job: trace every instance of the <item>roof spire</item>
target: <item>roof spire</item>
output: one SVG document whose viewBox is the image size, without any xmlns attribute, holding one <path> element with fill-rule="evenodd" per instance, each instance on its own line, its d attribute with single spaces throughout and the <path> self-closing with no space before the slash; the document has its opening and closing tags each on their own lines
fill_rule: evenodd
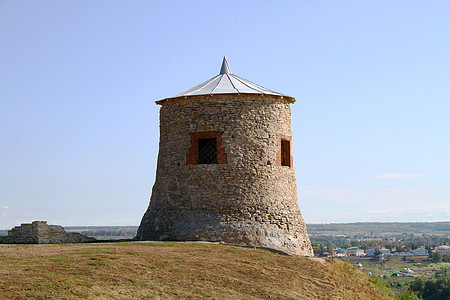
<svg viewBox="0 0 450 300">
<path fill-rule="evenodd" d="M 226 56 L 224 56 L 222 65 L 221 67 L 220 74 L 231 74 L 231 71 L 227 61 Z"/>
</svg>

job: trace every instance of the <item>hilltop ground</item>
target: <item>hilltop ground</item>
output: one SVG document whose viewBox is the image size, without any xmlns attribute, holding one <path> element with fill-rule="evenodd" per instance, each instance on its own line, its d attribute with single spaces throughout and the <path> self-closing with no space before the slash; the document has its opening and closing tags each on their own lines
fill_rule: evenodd
<svg viewBox="0 0 450 300">
<path fill-rule="evenodd" d="M 281 255 L 264 250 L 206 243 L 149 242 L 145 243 L 132 242 L 128 243 L 75 244 L 61 245 L 0 245 L 0 299 L 22 299 L 27 297 L 42 298 L 97 298 L 170 299 L 190 298 L 239 299 L 389 299 L 369 281 L 367 276 L 345 262 L 312 258 Z"/>
</svg>

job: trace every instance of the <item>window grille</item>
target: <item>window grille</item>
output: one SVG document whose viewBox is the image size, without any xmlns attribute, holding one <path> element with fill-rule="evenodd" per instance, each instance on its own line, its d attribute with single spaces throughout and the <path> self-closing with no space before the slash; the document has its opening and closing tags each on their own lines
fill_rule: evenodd
<svg viewBox="0 0 450 300">
<path fill-rule="evenodd" d="M 217 164 L 217 145 L 216 138 L 199 138 L 198 141 L 198 164 Z"/>
</svg>

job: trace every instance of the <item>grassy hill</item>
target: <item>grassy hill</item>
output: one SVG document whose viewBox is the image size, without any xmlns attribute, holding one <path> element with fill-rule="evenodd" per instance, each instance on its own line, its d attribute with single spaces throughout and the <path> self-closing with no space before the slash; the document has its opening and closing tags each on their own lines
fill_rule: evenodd
<svg viewBox="0 0 450 300">
<path fill-rule="evenodd" d="M 54 245 L 0 245 L 0 299 L 47 298 L 116 298 L 139 299 L 221 298 L 230 299 L 391 299 L 369 281 L 369 277 L 345 262 L 313 258 L 288 256 L 274 253 L 264 250 L 206 243 L 149 242 L 145 243 L 132 242 L 128 243 L 113 243 Z"/>
</svg>

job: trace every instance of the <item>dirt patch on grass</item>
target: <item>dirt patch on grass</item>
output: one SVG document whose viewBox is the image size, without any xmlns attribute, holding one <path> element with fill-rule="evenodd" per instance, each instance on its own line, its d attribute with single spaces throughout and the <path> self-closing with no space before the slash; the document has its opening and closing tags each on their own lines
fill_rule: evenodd
<svg viewBox="0 0 450 300">
<path fill-rule="evenodd" d="M 215 244 L 159 242 L 143 243 L 124 243 L 53 245 L 9 245 L 0 247 L 0 299 L 22 299 L 27 297 L 48 299 L 75 298 L 90 298 L 177 299 L 183 298 L 198 299 L 203 298 L 224 299 L 389 299 L 373 286 L 368 280 L 367 276 L 353 267 L 341 261 L 326 260 L 318 261 L 309 258 L 288 256 L 265 251 Z"/>
</svg>

